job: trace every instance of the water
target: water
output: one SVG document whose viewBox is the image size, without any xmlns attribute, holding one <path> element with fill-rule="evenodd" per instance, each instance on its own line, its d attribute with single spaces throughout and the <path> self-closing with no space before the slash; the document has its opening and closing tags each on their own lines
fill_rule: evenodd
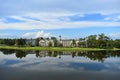
<svg viewBox="0 0 120 80">
<path fill-rule="evenodd" d="M 80 51 L 71 51 L 73 52 L 67 51 L 60 52 L 56 51 L 26 51 L 8 50 L 0 50 L 0 80 L 120 80 L 120 51 Z"/>
</svg>

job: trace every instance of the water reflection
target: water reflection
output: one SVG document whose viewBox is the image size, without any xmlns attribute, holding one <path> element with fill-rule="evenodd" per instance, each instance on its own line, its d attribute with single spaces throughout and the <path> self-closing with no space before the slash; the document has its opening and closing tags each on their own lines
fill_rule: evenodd
<svg viewBox="0 0 120 80">
<path fill-rule="evenodd" d="M 25 51 L 21 50 L 9 50 L 4 49 L 0 50 L 4 55 L 8 55 L 15 54 L 16 57 L 22 59 L 20 58 L 25 58 L 27 55 L 32 54 L 36 54 L 34 55 L 38 58 L 45 57 L 56 57 L 60 59 L 62 58 L 62 55 L 71 55 L 72 58 L 79 57 L 85 57 L 90 59 L 91 60 L 95 61 L 104 62 L 106 58 L 113 57 L 120 57 L 120 51 L 30 51 L 32 50 L 27 51 L 23 50 Z"/>
<path fill-rule="evenodd" d="M 0 80 L 120 80 L 120 51 L 71 51 L 73 52 L 67 51 L 30 51 L 10 50 L 1 50 L 0 55 Z"/>
</svg>

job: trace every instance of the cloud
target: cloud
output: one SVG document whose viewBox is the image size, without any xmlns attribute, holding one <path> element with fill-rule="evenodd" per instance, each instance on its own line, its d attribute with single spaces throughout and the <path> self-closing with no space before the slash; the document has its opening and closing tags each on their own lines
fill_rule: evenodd
<svg viewBox="0 0 120 80">
<path fill-rule="evenodd" d="M 10 34 L 4 33 L 0 33 L 0 38 L 2 38 L 10 36 Z"/>
<path fill-rule="evenodd" d="M 0 33 L 0 38 L 16 38 L 20 37 L 20 35 L 7 33 Z"/>
<path fill-rule="evenodd" d="M 120 5 L 119 7 L 120 1 L 118 0 L 90 0 L 92 1 L 84 0 L 70 0 L 72 1 L 66 0 L 29 0 L 31 1 L 27 0 L 18 0 L 20 1 L 12 0 L 7 0 L 3 1 L 1 0 L 0 3 L 0 8 L 1 14 L 0 12 L 1 17 L 6 16 L 15 15 L 19 15 L 33 12 L 37 13 L 38 12 L 57 12 L 55 13 L 64 12 L 72 12 L 87 13 L 102 13 L 107 14 L 116 13 L 120 13 Z"/>
<path fill-rule="evenodd" d="M 107 22 L 93 21 L 86 21 L 72 22 L 56 22 L 58 21 L 54 22 L 39 22 L 35 21 L 37 22 L 33 22 L 19 23 L 13 23 L 9 24 L 1 23 L 0 25 L 0 29 L 11 29 L 24 30 L 39 29 L 45 29 L 43 30 L 48 29 L 59 29 L 74 28 L 78 28 L 93 27 L 117 27 L 115 26 L 119 27 L 120 25 L 120 23 L 118 22 Z"/>
<path fill-rule="evenodd" d="M 117 27 L 115 26 L 119 27 L 120 25 L 120 23 L 115 21 L 105 21 L 103 17 L 103 19 L 101 22 L 102 17 L 99 17 L 103 15 L 98 16 L 100 15 L 95 16 L 99 18 L 97 20 L 93 19 L 90 20 L 88 17 L 86 21 L 86 16 L 88 16 L 89 18 L 89 16 L 84 14 L 83 16 L 83 14 L 71 13 L 62 13 L 62 12 L 58 14 L 54 13 L 55 12 L 51 13 L 44 13 L 40 12 L 42 13 L 32 13 L 19 16 L 10 16 L 6 18 L 2 18 L 0 21 L 0 29 L 11 29 L 24 30 L 39 29 L 57 29 L 72 28 L 77 28 L 92 27 L 115 27 L 113 26 Z M 78 18 L 78 20 L 74 20 L 77 19 L 78 17 L 78 16 L 75 15 L 79 15 L 79 20 Z M 75 18 L 70 18 L 73 17 Z M 81 19 L 82 17 L 82 21 Z M 7 24 L 6 22 L 7 20 Z"/>
<path fill-rule="evenodd" d="M 105 20 L 110 21 L 116 21 L 117 22 L 118 21 L 119 23 L 120 19 L 120 15 L 113 15 L 106 17 Z"/>
<path fill-rule="evenodd" d="M 115 39 L 118 38 L 116 39 L 120 39 L 120 32 L 115 32 L 117 33 L 112 33 L 108 34 L 111 35 L 109 36 Z"/>
<path fill-rule="evenodd" d="M 22 35 L 23 38 L 37 38 L 42 37 L 47 38 L 51 36 L 51 34 L 50 33 L 46 33 L 43 31 L 40 31 L 36 32 L 29 32 Z"/>
<path fill-rule="evenodd" d="M 116 22 L 116 20 L 112 20 L 111 22 L 111 18 L 107 17 L 102 19 L 101 18 L 105 15 L 111 15 L 120 14 L 120 5 L 119 7 L 120 0 L 92 0 L 88 2 L 88 0 L 70 0 L 72 1 L 66 0 L 27 0 L 18 0 L 20 1 L 12 0 L 8 0 L 2 1 L 0 0 L 0 29 L 16 29 L 21 30 L 40 29 L 58 29 L 69 28 L 94 27 L 98 26 L 101 27 L 116 26 L 120 26 L 120 23 Z M 87 18 L 90 18 L 85 16 L 87 15 L 85 14 L 93 14 L 91 19 L 92 20 L 94 17 L 94 21 L 91 21 Z M 96 16 L 94 14 L 102 14 Z M 119 16 L 115 19 L 120 19 Z M 85 18 L 86 18 L 88 19 L 86 21 Z M 102 17 L 98 17 L 98 16 L 102 16 Z M 82 21 L 79 20 L 83 19 Z M 98 19 L 97 21 L 95 20 Z M 88 15 L 90 16 L 92 15 Z M 99 20 L 100 19 L 102 20 Z"/>
<path fill-rule="evenodd" d="M 108 27 L 120 27 L 120 22 L 119 24 L 120 19 L 120 15 L 119 17 L 120 11 L 120 0 L 90 0 L 92 1 L 84 0 L 18 0 L 20 1 L 12 0 L 0 0 L 0 30 L 4 30 L 8 31 L 11 30 L 18 30 L 22 31 L 17 33 L 20 34 L 18 37 L 24 37 L 33 38 L 41 36 L 41 35 L 45 37 L 46 37 L 52 34 L 50 34 L 38 32 L 29 32 L 23 35 L 22 35 L 23 33 L 22 32 L 26 31 L 39 29 L 40 30 L 51 30 L 62 29 L 81 28 L 86 28 L 84 29 L 95 27 L 103 27 L 101 28 Z M 64 36 L 68 33 L 63 32 Z M 9 35 L 6 37 L 10 37 Z M 14 33 L 11 34 L 14 35 Z M 95 32 L 94 30 L 93 33 Z M 107 33 L 106 31 L 105 33 Z M 102 33 L 102 30 L 101 31 Z M 89 34 L 89 31 L 88 32 Z M 110 34 L 110 31 L 109 32 Z M 42 35 L 43 34 L 45 35 Z"/>
</svg>

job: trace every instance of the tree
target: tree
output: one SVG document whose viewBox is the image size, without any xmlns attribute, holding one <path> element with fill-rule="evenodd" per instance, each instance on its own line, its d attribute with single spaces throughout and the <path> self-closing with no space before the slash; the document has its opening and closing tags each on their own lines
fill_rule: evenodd
<svg viewBox="0 0 120 80">
<path fill-rule="evenodd" d="M 76 42 L 73 38 L 71 45 L 73 47 L 75 47 L 76 46 Z"/>
<path fill-rule="evenodd" d="M 78 43 L 78 47 L 83 47 L 81 48 L 86 47 L 86 45 L 85 38 L 80 38 Z"/>
<path fill-rule="evenodd" d="M 61 43 L 59 43 L 59 47 L 63 47 L 63 44 Z"/>
<path fill-rule="evenodd" d="M 97 35 L 91 35 L 86 38 L 88 38 L 87 41 L 87 46 L 90 47 L 95 48 L 97 45 L 97 39 L 96 41 Z"/>
<path fill-rule="evenodd" d="M 20 46 L 18 47 L 22 46 L 25 46 L 26 44 L 26 39 L 20 38 L 21 39 L 16 39 L 15 42 L 16 46 Z"/>
<path fill-rule="evenodd" d="M 119 48 L 120 48 L 120 39 L 116 39 L 114 42 L 114 47 Z"/>
<path fill-rule="evenodd" d="M 0 39 L 0 44 L 7 45 L 9 45 L 10 46 L 15 44 L 15 39 Z"/>
<path fill-rule="evenodd" d="M 35 46 L 39 46 L 39 38 L 36 38 L 35 42 Z"/>
<path fill-rule="evenodd" d="M 52 47 L 52 42 L 49 42 L 48 45 L 48 47 Z"/>
<path fill-rule="evenodd" d="M 98 39 L 98 46 L 99 48 L 103 48 L 108 47 L 108 43 L 109 45 L 108 41 L 109 43 L 110 39 L 107 35 L 106 37 L 103 33 L 101 34 L 99 34 Z"/>
<path fill-rule="evenodd" d="M 58 41 L 56 37 L 51 37 L 52 41 L 53 39 L 54 45 L 56 48 L 58 45 Z"/>
</svg>

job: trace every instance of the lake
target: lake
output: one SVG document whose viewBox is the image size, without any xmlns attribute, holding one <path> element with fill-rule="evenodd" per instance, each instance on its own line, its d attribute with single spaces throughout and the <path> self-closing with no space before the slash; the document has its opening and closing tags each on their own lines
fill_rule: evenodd
<svg viewBox="0 0 120 80">
<path fill-rule="evenodd" d="M 11 50 L 7 50 L 4 49 L 0 50 L 0 80 L 120 80 L 120 51 L 29 51 Z"/>
</svg>

